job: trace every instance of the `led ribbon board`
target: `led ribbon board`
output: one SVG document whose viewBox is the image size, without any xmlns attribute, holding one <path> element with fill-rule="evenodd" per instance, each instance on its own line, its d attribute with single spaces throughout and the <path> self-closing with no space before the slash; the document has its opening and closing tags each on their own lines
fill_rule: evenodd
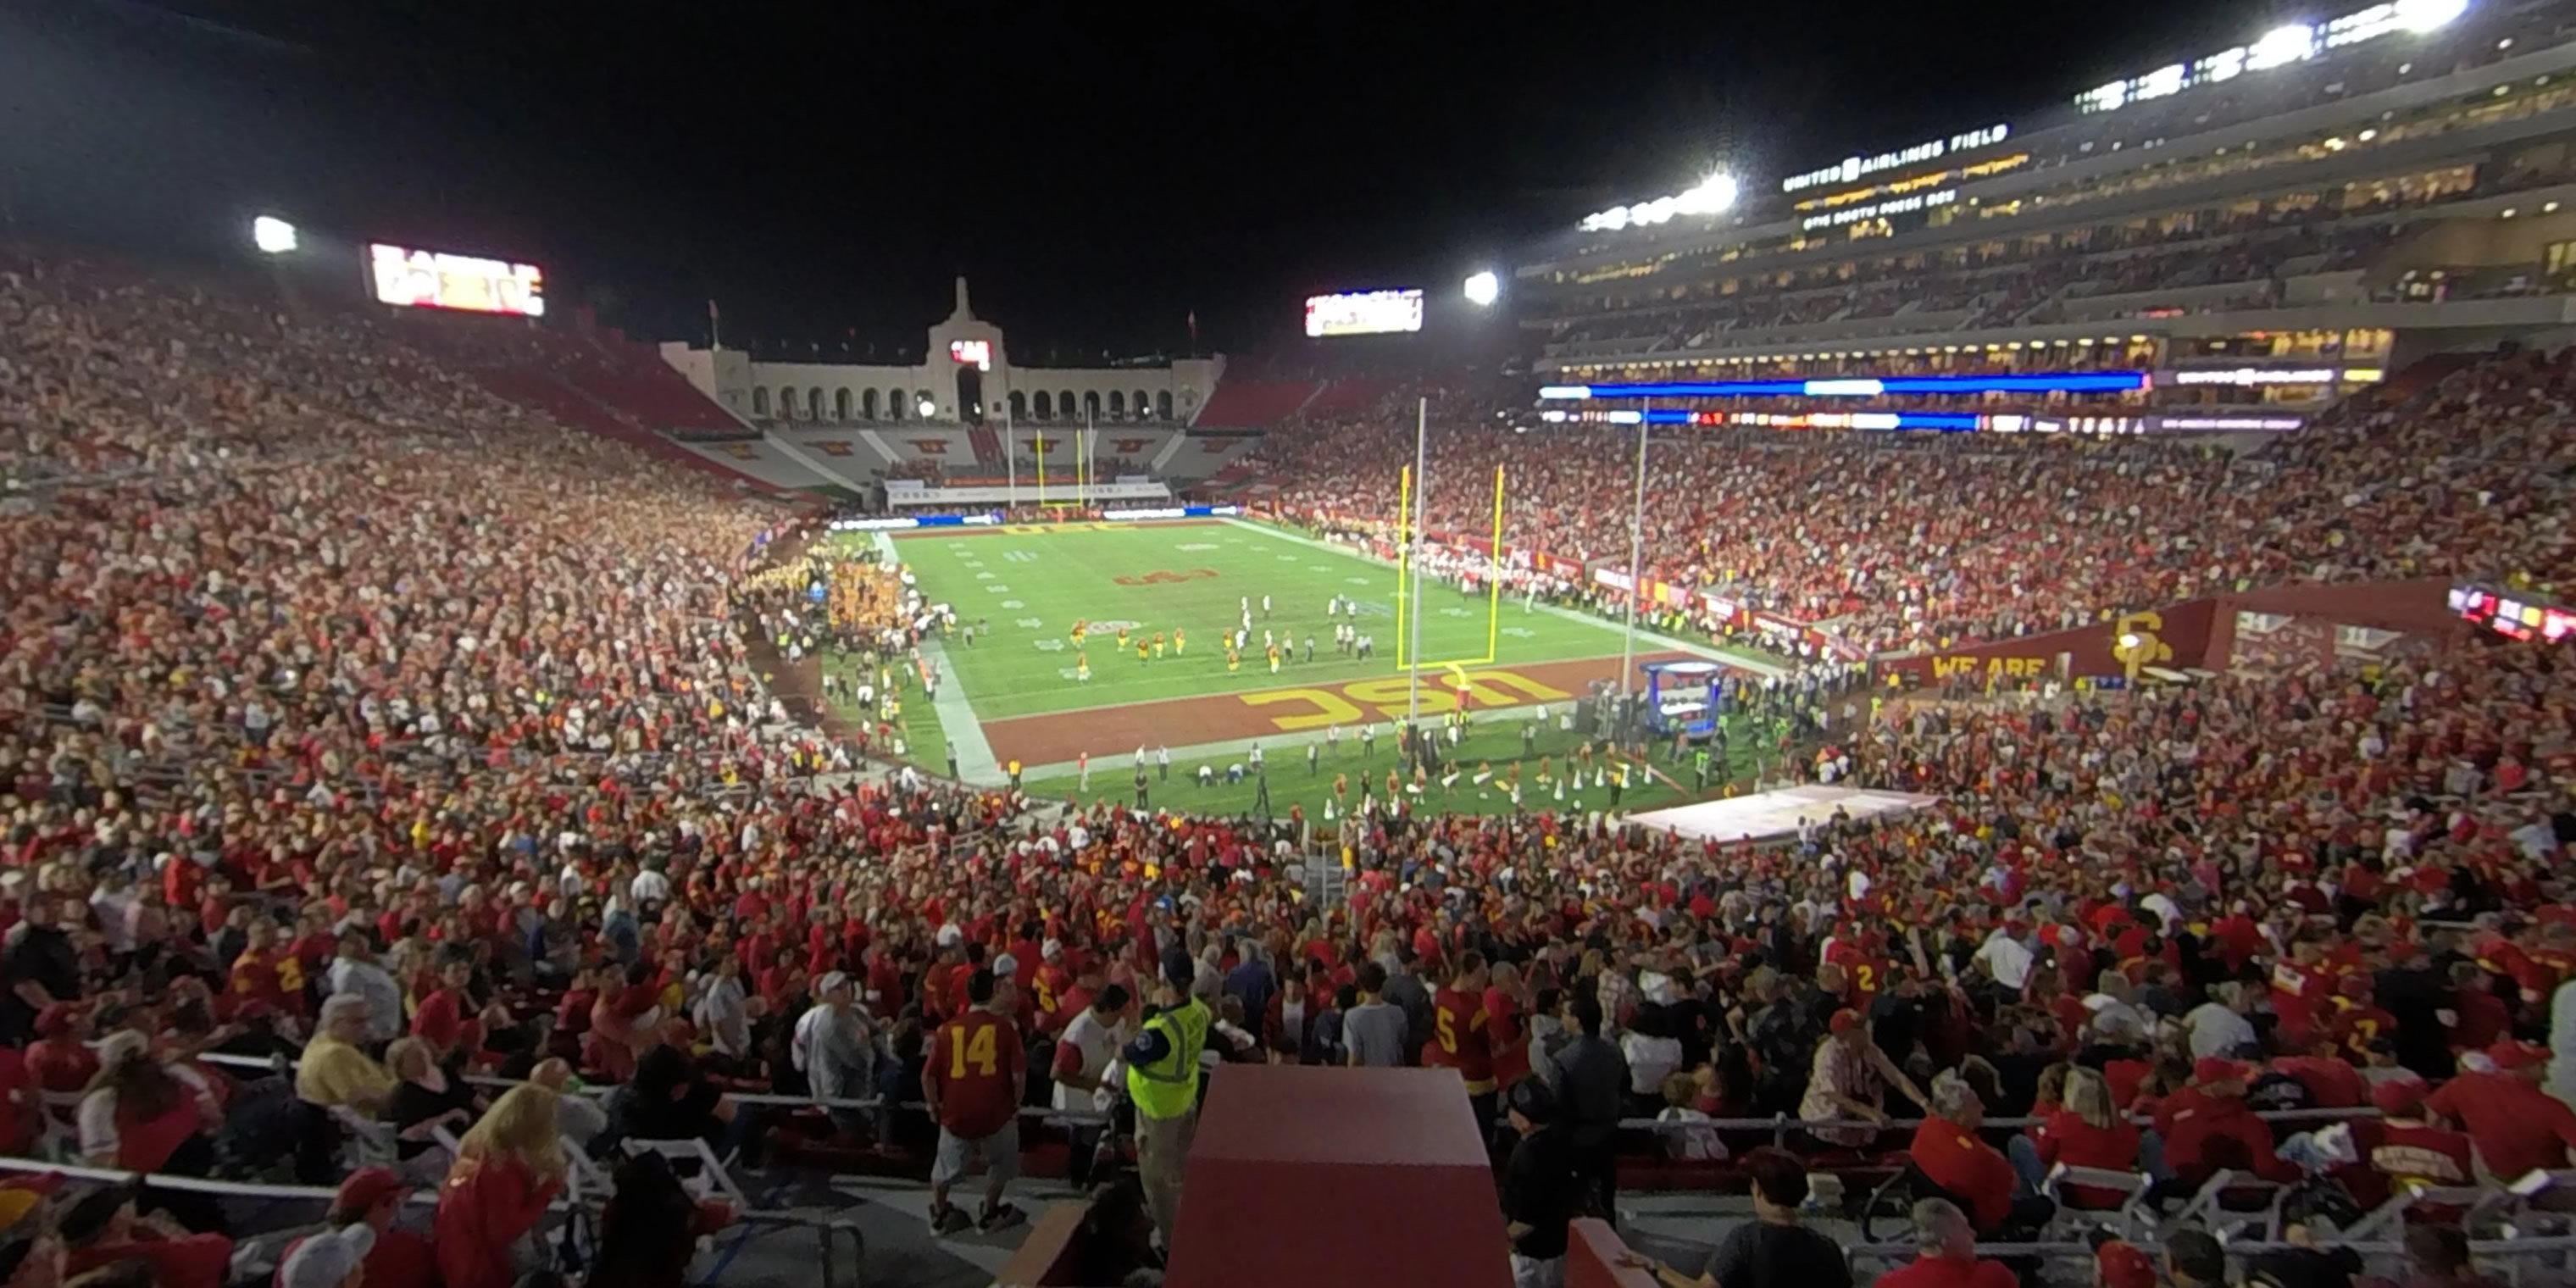
<svg viewBox="0 0 2576 1288">
<path fill-rule="evenodd" d="M 1584 401 L 1608 399 L 1762 397 L 1874 397 L 1891 394 L 2034 393 L 2094 393 L 2139 391 L 2153 387 L 2151 374 L 2139 371 L 1919 376 L 1544 386 L 1538 396 L 1548 401 Z"/>
</svg>

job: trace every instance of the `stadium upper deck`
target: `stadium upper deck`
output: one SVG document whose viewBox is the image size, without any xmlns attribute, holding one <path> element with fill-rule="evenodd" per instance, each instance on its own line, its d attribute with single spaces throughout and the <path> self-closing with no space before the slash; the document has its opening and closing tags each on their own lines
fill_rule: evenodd
<svg viewBox="0 0 2576 1288">
<path fill-rule="evenodd" d="M 2245 46 L 2104 85 L 2029 123 L 1994 123 L 1791 176 L 1742 180 L 1741 199 L 1720 213 L 1679 213 L 1712 205 L 1710 189 L 1603 212 L 1529 253 L 1514 275 L 1522 324 L 1548 333 L 1541 370 L 1584 378 L 1665 378 L 1868 358 L 1894 369 L 2012 369 L 2037 356 L 2053 367 L 2084 365 L 2082 349 L 2114 344 L 2161 367 L 2277 361 L 2336 371 L 2327 380 L 2267 389 L 2267 402 L 2331 397 L 2349 367 L 2368 380 L 2421 352 L 2565 325 L 2576 262 L 2576 4 L 2408 0 L 2274 31 Z"/>
</svg>

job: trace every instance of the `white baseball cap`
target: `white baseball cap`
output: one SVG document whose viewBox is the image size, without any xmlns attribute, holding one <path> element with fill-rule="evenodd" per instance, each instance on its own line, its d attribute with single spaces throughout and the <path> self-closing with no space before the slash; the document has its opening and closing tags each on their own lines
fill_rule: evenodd
<svg viewBox="0 0 2576 1288">
<path fill-rule="evenodd" d="M 308 1237 L 297 1244 L 284 1261 L 278 1276 L 279 1288 L 337 1288 L 361 1267 L 376 1240 L 376 1233 L 370 1225 L 362 1222 L 337 1230 Z"/>
</svg>

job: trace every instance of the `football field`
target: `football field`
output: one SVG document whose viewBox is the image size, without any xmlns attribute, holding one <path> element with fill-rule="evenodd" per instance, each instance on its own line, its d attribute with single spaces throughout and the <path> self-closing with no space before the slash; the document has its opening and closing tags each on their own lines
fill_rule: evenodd
<svg viewBox="0 0 2576 1288">
<path fill-rule="evenodd" d="M 931 603 L 951 605 L 961 627 L 940 637 L 939 723 L 967 778 L 991 778 L 1017 760 L 1032 790 L 1078 790 L 1081 758 L 1090 756 L 1095 793 L 1128 795 L 1136 748 L 1169 749 L 1174 765 L 1167 802 L 1189 808 L 1197 764 L 1241 764 L 1258 741 L 1271 771 L 1273 807 L 1287 809 L 1286 768 L 1320 792 L 1338 753 L 1360 773 L 1364 729 L 1376 739 L 1368 771 L 1380 775 L 1393 763 L 1394 725 L 1407 714 L 1409 682 L 1397 663 L 1398 577 L 1395 567 L 1293 532 L 1247 522 L 1185 521 L 1152 523 L 1080 523 L 918 531 L 891 536 L 891 546 Z M 1461 756 L 1492 754 L 1498 783 L 1508 761 L 1532 759 L 1524 795 L 1534 788 L 1537 757 L 1551 760 L 1551 792 L 1565 773 L 1555 765 L 1583 741 L 1558 721 L 1592 680 L 1617 680 L 1621 642 L 1617 623 L 1433 584 L 1405 597 L 1420 617 L 1420 709 L 1431 724 L 1456 709 L 1455 685 L 1467 684 L 1472 722 Z M 1336 620 L 1374 637 L 1373 657 L 1335 649 Z M 1230 668 L 1223 643 L 1249 604 L 1250 642 Z M 1640 635 L 1637 660 L 1677 656 L 1673 642 Z M 1281 646 L 1275 674 L 1264 648 L 1265 632 Z M 1304 747 L 1317 742 L 1320 762 L 1310 773 Z M 1726 657 L 1730 663 L 1763 670 L 1759 661 Z M 1541 705 L 1546 719 L 1522 736 Z M 1327 616 L 1337 596 L 1346 616 Z"/>
</svg>

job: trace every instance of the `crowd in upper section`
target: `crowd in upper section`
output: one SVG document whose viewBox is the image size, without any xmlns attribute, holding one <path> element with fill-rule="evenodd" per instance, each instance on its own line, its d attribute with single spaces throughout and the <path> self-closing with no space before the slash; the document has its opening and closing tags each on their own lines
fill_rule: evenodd
<svg viewBox="0 0 2576 1288">
<path fill-rule="evenodd" d="M 2401 406 L 2358 400 L 2264 453 L 2246 456 L 2175 442 L 1658 429 L 1646 462 L 1644 571 L 1650 579 L 1715 590 L 1742 604 L 1812 623 L 1874 653 L 1983 641 L 2084 624 L 2110 613 L 2276 583 L 2441 575 L 2558 578 L 2576 548 L 2564 518 L 2559 474 L 2576 461 L 2565 417 L 2576 404 L 2576 357 L 2517 355 L 2468 368 Z M 1626 560 L 1638 431 L 1621 426 L 1546 426 L 1522 434 L 1480 415 L 1434 415 L 1428 522 L 1433 531 L 1483 532 L 1490 519 L 1493 467 L 1508 467 L 1507 540 L 1569 559 Z M 1408 415 L 1354 418 L 1266 448 L 1287 511 L 1392 521 L 1399 470 L 1415 456 Z"/>
</svg>

